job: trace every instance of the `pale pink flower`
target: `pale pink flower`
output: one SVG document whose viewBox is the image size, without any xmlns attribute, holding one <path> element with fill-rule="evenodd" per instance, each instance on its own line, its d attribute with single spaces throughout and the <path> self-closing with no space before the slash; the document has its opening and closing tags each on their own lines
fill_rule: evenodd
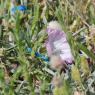
<svg viewBox="0 0 95 95">
<path fill-rule="evenodd" d="M 76 91 L 75 90 L 74 95 L 85 95 L 83 92 Z"/>
<path fill-rule="evenodd" d="M 58 76 L 54 76 L 52 80 L 52 82 L 53 86 L 58 87 L 62 85 L 62 79 Z"/>
<path fill-rule="evenodd" d="M 55 55 L 52 55 L 50 59 L 50 64 L 53 69 L 57 69 L 60 68 L 60 67 L 62 63 L 62 61 L 60 57 Z"/>
<path fill-rule="evenodd" d="M 52 21 L 48 24 L 46 32 L 48 33 L 48 39 L 46 41 L 46 43 L 45 43 L 48 54 L 49 58 L 50 57 L 55 54 L 55 55 L 59 55 L 61 59 L 62 60 L 67 62 L 68 63 L 72 63 L 73 62 L 73 58 L 70 47 L 67 41 L 65 32 L 63 32 L 60 24 L 56 21 Z M 62 62 L 60 63 L 65 63 L 63 62 Z"/>
<path fill-rule="evenodd" d="M 95 36 L 95 26 L 91 26 L 90 29 L 90 36 L 93 37 Z"/>
</svg>

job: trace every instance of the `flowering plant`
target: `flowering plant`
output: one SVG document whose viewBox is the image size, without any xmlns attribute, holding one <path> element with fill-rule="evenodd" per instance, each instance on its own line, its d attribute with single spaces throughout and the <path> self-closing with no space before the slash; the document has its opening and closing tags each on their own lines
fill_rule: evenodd
<svg viewBox="0 0 95 95">
<path fill-rule="evenodd" d="M 34 95 L 38 94 L 43 95 L 47 94 L 54 95 L 95 95 L 95 39 L 95 4 L 94 0 L 39 0 L 0 0 L 0 94 L 3 95 Z M 13 11 L 9 10 L 13 8 Z"/>
</svg>

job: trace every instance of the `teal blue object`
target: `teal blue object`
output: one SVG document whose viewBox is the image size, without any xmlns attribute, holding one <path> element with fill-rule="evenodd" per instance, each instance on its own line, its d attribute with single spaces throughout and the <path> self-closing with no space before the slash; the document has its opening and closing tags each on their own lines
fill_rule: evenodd
<svg viewBox="0 0 95 95">
<path fill-rule="evenodd" d="M 44 61 L 48 62 L 49 60 L 49 58 L 37 52 L 35 54 L 36 57 L 40 58 Z"/>
<path fill-rule="evenodd" d="M 28 48 L 25 50 L 29 53 L 33 52 L 32 51 L 32 48 Z"/>
<path fill-rule="evenodd" d="M 23 11 L 27 9 L 27 7 L 23 5 L 21 5 L 17 7 L 18 10 Z"/>
<path fill-rule="evenodd" d="M 11 9 L 11 12 L 16 12 L 17 10 L 22 11 L 24 11 L 28 8 L 24 5 L 18 5 L 20 6 L 16 6 Z"/>
<path fill-rule="evenodd" d="M 43 55 L 38 52 L 35 52 L 35 56 L 43 60 L 44 61 L 48 62 L 49 60 L 49 58 Z M 28 48 L 25 50 L 29 53 L 33 52 L 32 51 L 32 48 Z"/>
<path fill-rule="evenodd" d="M 17 11 L 17 7 L 16 6 L 12 8 L 11 11 L 12 12 L 13 12 Z"/>
</svg>

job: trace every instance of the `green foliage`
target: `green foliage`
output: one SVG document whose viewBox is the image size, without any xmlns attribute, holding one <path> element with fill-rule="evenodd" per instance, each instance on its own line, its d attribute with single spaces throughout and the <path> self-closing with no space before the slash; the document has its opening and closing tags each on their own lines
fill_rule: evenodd
<svg viewBox="0 0 95 95">
<path fill-rule="evenodd" d="M 95 24 L 95 1 L 87 0 L 55 0 L 46 0 L 46 2 L 43 1 L 45 0 L 28 0 L 27 5 L 30 7 L 26 10 L 22 12 L 20 11 L 16 11 L 12 16 L 10 13 L 10 0 L 0 0 L 0 95 L 35 95 L 35 90 L 37 85 L 40 95 L 44 95 L 52 90 L 53 94 L 54 95 L 71 95 L 75 91 L 84 92 L 88 95 L 88 92 L 91 93 L 95 94 L 94 88 L 95 80 L 95 56 L 93 48 L 89 49 L 88 47 L 92 45 L 94 45 L 94 49 L 95 48 L 95 44 L 92 42 L 90 40 L 88 45 L 86 37 L 92 36 L 89 34 L 94 31 L 89 31 L 91 26 Z M 54 89 L 48 89 L 50 85 L 51 79 L 52 77 L 49 72 L 44 70 L 44 68 L 50 68 L 48 63 L 47 63 L 40 59 L 35 56 L 35 52 L 37 51 L 47 56 L 46 50 L 44 46 L 45 39 L 47 38 L 47 34 L 44 32 L 46 26 L 48 24 L 44 22 L 44 18 L 47 22 L 55 18 L 58 20 L 67 36 L 68 43 L 70 44 L 71 50 L 74 57 L 74 59 L 75 65 L 72 65 L 70 70 L 68 70 L 68 74 L 66 71 L 66 75 L 62 75 L 62 80 L 63 84 L 59 87 L 54 87 Z M 32 48 L 32 52 L 28 53 L 26 51 L 27 46 L 28 47 Z M 81 56 L 79 53 L 80 49 L 83 53 Z M 43 13 L 44 8 L 46 8 L 45 13 Z M 89 56 L 90 62 L 87 61 L 87 60 Z M 81 30 L 84 26 L 86 29 Z M 95 36 L 94 36 L 90 39 L 94 39 Z M 84 34 L 84 38 L 82 34 L 82 32 Z M 44 16 L 41 15 L 44 14 Z M 77 40 L 80 39 L 82 40 Z"/>
</svg>

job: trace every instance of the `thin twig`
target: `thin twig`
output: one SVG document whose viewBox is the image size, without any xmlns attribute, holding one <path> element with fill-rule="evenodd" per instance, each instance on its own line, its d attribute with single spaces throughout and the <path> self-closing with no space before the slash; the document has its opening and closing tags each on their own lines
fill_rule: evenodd
<svg viewBox="0 0 95 95">
<path fill-rule="evenodd" d="M 82 30 L 86 29 L 86 27 L 84 27 L 80 29 L 73 34 L 74 37 L 79 34 Z"/>
</svg>

